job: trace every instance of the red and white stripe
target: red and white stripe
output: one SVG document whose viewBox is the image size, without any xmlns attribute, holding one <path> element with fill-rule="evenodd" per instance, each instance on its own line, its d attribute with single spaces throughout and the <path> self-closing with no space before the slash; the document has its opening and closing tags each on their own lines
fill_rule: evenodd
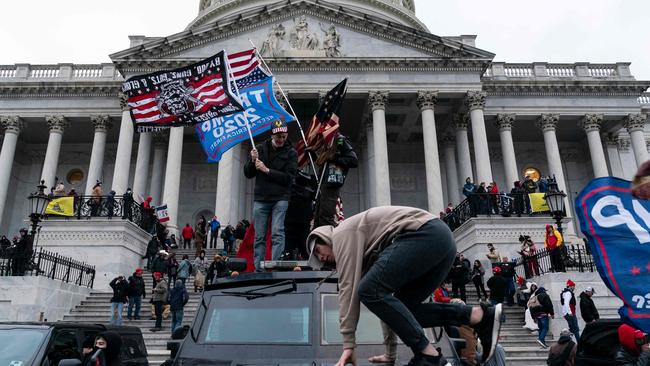
<svg viewBox="0 0 650 366">
<path fill-rule="evenodd" d="M 229 66 L 234 77 L 235 81 L 247 76 L 251 72 L 260 65 L 258 58 L 256 56 L 256 49 L 250 49 L 248 50 L 228 55 Z"/>
</svg>

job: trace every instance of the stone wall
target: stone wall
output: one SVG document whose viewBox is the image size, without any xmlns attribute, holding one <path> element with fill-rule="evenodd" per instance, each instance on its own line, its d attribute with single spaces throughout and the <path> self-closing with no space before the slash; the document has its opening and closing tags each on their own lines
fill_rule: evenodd
<svg viewBox="0 0 650 366">
<path fill-rule="evenodd" d="M 77 305 L 90 294 L 91 289 L 86 287 L 51 279 L 41 276 L 35 277 L 31 276 L 0 277 L 0 321 L 48 321 L 52 322 L 62 320 L 64 315 Z"/>
</svg>

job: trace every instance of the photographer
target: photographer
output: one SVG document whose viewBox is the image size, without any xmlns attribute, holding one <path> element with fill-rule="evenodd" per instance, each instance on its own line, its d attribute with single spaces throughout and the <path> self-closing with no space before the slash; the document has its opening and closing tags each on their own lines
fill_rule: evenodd
<svg viewBox="0 0 650 366">
<path fill-rule="evenodd" d="M 128 303 L 128 299 L 129 285 L 124 276 L 120 275 L 112 280 L 109 285 L 113 290 L 113 296 L 111 299 L 111 314 L 110 325 L 122 325 L 122 314 L 123 308 L 125 303 Z"/>
</svg>

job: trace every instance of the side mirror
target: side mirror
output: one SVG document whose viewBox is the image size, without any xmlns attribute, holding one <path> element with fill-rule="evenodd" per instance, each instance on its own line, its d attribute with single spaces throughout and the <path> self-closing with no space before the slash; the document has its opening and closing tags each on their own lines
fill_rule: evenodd
<svg viewBox="0 0 650 366">
<path fill-rule="evenodd" d="M 81 366 L 82 364 L 82 362 L 80 360 L 76 359 L 64 359 L 60 361 L 59 361 L 58 365 L 61 366 Z"/>
</svg>

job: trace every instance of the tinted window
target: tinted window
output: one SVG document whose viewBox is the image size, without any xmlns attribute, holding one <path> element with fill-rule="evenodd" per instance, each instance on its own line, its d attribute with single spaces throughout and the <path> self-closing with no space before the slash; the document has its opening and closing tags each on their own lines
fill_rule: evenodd
<svg viewBox="0 0 650 366">
<path fill-rule="evenodd" d="M 0 365 L 8 365 L 25 366 L 30 365 L 32 360 L 46 336 L 47 330 L 25 329 L 0 329 Z"/>
<path fill-rule="evenodd" d="M 47 351 L 47 356 L 51 365 L 58 365 L 59 361 L 63 359 L 81 359 L 81 356 L 79 352 L 79 347 L 76 336 L 76 331 L 71 329 L 63 329 L 56 332 L 53 339 L 50 344 Z"/>
<path fill-rule="evenodd" d="M 207 324 L 207 330 L 202 333 L 202 341 L 209 343 L 227 343 L 244 344 L 249 343 L 262 344 L 266 343 L 275 344 L 309 344 L 310 319 L 312 300 L 311 294 L 285 294 L 248 300 L 244 297 L 224 296 L 212 296 L 204 324 Z"/>
<path fill-rule="evenodd" d="M 343 344 L 342 336 L 339 329 L 339 318 L 338 295 L 334 294 L 324 294 L 322 297 L 322 340 L 323 344 Z M 360 316 L 356 333 L 356 342 L 359 344 L 383 344 L 383 335 L 379 319 L 362 304 L 361 305 Z"/>
</svg>

